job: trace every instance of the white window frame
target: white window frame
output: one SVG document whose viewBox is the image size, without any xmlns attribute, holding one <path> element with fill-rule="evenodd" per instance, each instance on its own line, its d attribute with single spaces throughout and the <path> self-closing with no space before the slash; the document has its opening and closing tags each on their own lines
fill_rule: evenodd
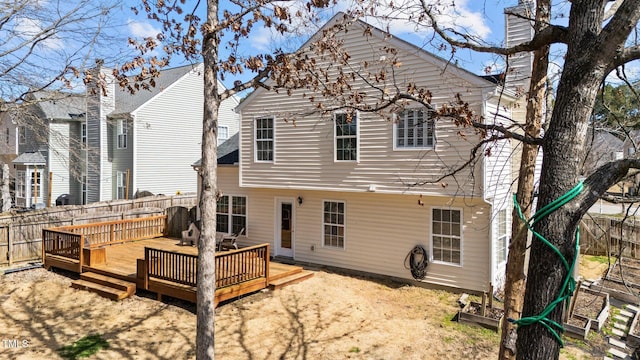
<svg viewBox="0 0 640 360">
<path fill-rule="evenodd" d="M 217 133 L 217 139 L 219 143 L 222 141 L 227 140 L 229 137 L 229 127 L 227 126 L 218 126 Z"/>
<path fill-rule="evenodd" d="M 496 264 L 499 265 L 506 262 L 507 258 L 509 242 L 509 230 L 508 226 L 509 222 L 509 215 L 507 209 L 500 209 L 496 215 L 495 219 L 496 225 L 495 229 L 496 235 Z"/>
<path fill-rule="evenodd" d="M 116 198 L 119 199 L 126 199 L 126 172 L 117 171 L 116 182 Z"/>
<path fill-rule="evenodd" d="M 26 183 L 25 185 L 26 171 L 24 170 L 17 170 L 16 172 L 15 197 L 18 198 L 22 198 L 22 199 L 26 198 Z"/>
<path fill-rule="evenodd" d="M 81 200 L 83 205 L 86 205 L 87 203 L 87 177 L 86 175 L 82 175 L 81 194 L 82 199 Z"/>
<path fill-rule="evenodd" d="M 347 116 L 347 112 L 335 112 L 333 115 L 333 121 L 334 143 L 334 162 L 360 162 L 360 116 L 359 112 L 355 112 L 353 117 L 352 122 L 355 122 L 356 130 L 355 136 L 354 134 L 346 135 L 338 135 L 337 130 L 337 126 L 338 116 Z M 355 149 L 356 153 L 355 159 L 350 159 L 346 160 L 342 159 L 338 159 L 338 139 L 355 139 L 356 143 Z"/>
<path fill-rule="evenodd" d="M 218 216 L 227 216 L 227 229 L 219 229 L 222 231 L 218 231 L 218 221 L 216 221 L 216 232 L 228 233 L 232 233 L 242 230 L 239 228 L 234 231 L 234 227 L 233 222 L 234 217 L 238 218 L 244 218 L 244 235 L 248 234 L 247 233 L 248 219 L 248 200 L 247 196 L 241 195 L 223 195 L 219 199 L 227 198 L 227 207 L 226 212 L 219 212 L 218 205 L 216 203 L 216 220 Z M 244 199 L 244 213 L 235 213 L 233 204 L 235 199 Z"/>
<path fill-rule="evenodd" d="M 126 149 L 127 145 L 128 123 L 126 119 L 117 119 L 116 123 L 117 143 L 117 149 Z"/>
<path fill-rule="evenodd" d="M 18 144 L 20 144 L 21 145 L 26 143 L 26 127 L 24 126 L 18 126 L 17 128 L 18 140 Z"/>
<path fill-rule="evenodd" d="M 260 116 L 254 118 L 254 161 L 262 163 L 275 163 L 275 127 L 276 121 L 275 116 Z M 262 120 L 271 120 L 271 138 L 266 137 L 258 139 L 259 130 L 264 131 L 268 131 L 268 128 L 263 129 L 258 127 L 258 122 Z M 260 159 L 259 153 L 262 151 L 268 154 L 270 150 L 260 150 L 258 144 L 260 143 L 271 144 L 270 155 L 271 153 L 271 159 Z"/>
<path fill-rule="evenodd" d="M 87 126 L 85 122 L 81 123 L 81 143 L 84 145 L 88 144 L 87 143 Z"/>
<path fill-rule="evenodd" d="M 344 250 L 346 249 L 347 230 L 346 222 L 347 214 L 347 208 L 346 201 L 338 200 L 323 200 L 321 209 L 322 223 L 322 234 L 321 243 L 323 248 L 331 249 Z M 329 213 L 329 220 L 327 223 L 327 214 L 325 211 L 325 207 L 327 203 L 342 204 L 342 223 L 336 222 L 332 222 L 331 218 L 332 212 Z M 337 229 L 336 234 L 327 234 L 326 230 L 327 226 L 334 227 Z M 336 245 L 333 245 L 331 240 L 327 244 L 327 236 L 332 236 L 336 235 Z M 342 236 L 342 246 L 339 245 L 339 237 Z M 338 219 L 339 219 L 340 213 L 336 213 Z M 339 233 L 339 229 L 342 229 L 342 234 Z"/>
<path fill-rule="evenodd" d="M 394 114 L 393 129 L 393 147 L 394 151 L 428 150 L 435 149 L 437 140 L 436 133 L 436 125 L 435 120 L 428 109 L 424 108 L 407 108 L 401 112 Z M 427 140 L 422 146 L 413 145 L 406 145 L 408 138 L 409 127 L 406 124 L 407 119 L 406 114 L 408 112 L 415 112 L 413 113 L 421 112 L 429 117 L 423 123 L 423 132 L 428 133 L 429 126 L 431 126 L 431 145 L 425 144 L 427 143 L 429 138 L 423 135 L 423 140 Z M 402 121 L 404 131 L 403 138 L 405 142 L 405 145 L 399 145 L 398 143 L 400 139 L 398 133 L 400 127 L 398 126 Z M 413 139 L 417 141 L 418 138 L 414 135 Z"/>
<path fill-rule="evenodd" d="M 464 245 L 463 237 L 464 227 L 463 211 L 461 208 L 445 207 L 432 207 L 430 214 L 431 217 L 430 222 L 430 246 L 431 250 L 430 255 L 432 262 L 446 265 L 463 267 L 464 251 L 463 253 Z M 459 212 L 459 235 L 451 234 L 450 230 L 448 235 L 441 227 L 440 232 L 436 233 L 434 231 L 438 231 L 435 227 L 434 212 L 435 210 L 444 211 L 454 211 Z M 450 249 L 451 252 L 455 251 L 453 248 L 453 240 L 457 239 L 459 242 L 459 263 L 440 259 L 435 257 L 435 249 L 434 238 L 439 237 L 449 238 L 451 242 Z M 440 220 L 441 226 L 445 221 Z M 454 224 L 450 221 L 448 221 L 449 224 Z M 442 249 L 444 245 L 439 247 Z"/>
</svg>

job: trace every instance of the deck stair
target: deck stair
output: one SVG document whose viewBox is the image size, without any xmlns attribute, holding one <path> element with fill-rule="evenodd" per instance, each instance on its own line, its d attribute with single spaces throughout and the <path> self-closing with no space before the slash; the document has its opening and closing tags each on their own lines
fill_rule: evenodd
<svg viewBox="0 0 640 360">
<path fill-rule="evenodd" d="M 101 296 L 113 300 L 121 300 L 130 296 L 136 292 L 136 285 L 134 282 L 130 282 L 99 274 L 91 272 L 85 272 L 80 275 L 81 278 L 72 282 L 72 287 L 78 289 L 85 290 L 96 293 Z"/>
<path fill-rule="evenodd" d="M 270 276 L 269 283 L 269 290 L 275 290 L 281 288 L 288 285 L 303 281 L 313 276 L 313 272 L 304 270 L 300 267 L 294 267 L 291 271 L 285 272 L 276 276 Z"/>
</svg>

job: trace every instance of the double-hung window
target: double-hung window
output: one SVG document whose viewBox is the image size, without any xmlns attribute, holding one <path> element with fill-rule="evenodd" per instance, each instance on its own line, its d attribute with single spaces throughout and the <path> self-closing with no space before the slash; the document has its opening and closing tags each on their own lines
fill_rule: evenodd
<svg viewBox="0 0 640 360">
<path fill-rule="evenodd" d="M 247 218 L 247 201 L 245 196 L 230 196 L 226 195 L 220 197 L 217 202 L 216 211 L 216 231 L 224 233 L 238 233 L 244 228 L 246 234 Z"/>
<path fill-rule="evenodd" d="M 26 142 L 26 127 L 24 126 L 19 126 L 18 128 L 17 126 L 18 136 L 18 143 L 21 144 L 25 144 Z"/>
<path fill-rule="evenodd" d="M 82 145 L 86 145 L 87 143 L 87 127 L 86 123 L 82 123 L 81 126 L 81 141 Z"/>
<path fill-rule="evenodd" d="M 337 113 L 334 115 L 335 121 L 335 161 L 358 161 L 358 119 L 357 114 Z"/>
<path fill-rule="evenodd" d="M 83 205 L 87 204 L 87 176 L 83 174 L 82 179 L 81 189 L 82 195 L 82 203 Z"/>
<path fill-rule="evenodd" d="M 323 218 L 323 246 L 328 247 L 339 248 L 343 249 L 345 246 L 345 203 L 338 201 L 324 201 Z"/>
<path fill-rule="evenodd" d="M 16 197 L 19 198 L 25 198 L 26 196 L 25 179 L 25 174 L 26 174 L 24 170 L 17 170 L 16 173 Z"/>
<path fill-rule="evenodd" d="M 259 162 L 273 162 L 274 156 L 274 117 L 261 117 L 255 119 L 255 160 Z"/>
<path fill-rule="evenodd" d="M 126 149 L 127 147 L 127 135 L 128 131 L 127 126 L 127 121 L 124 119 L 119 119 L 118 118 L 116 127 L 117 129 L 117 148 L 120 149 Z"/>
<path fill-rule="evenodd" d="M 125 199 L 126 197 L 126 173 L 124 172 L 117 172 L 117 184 L 116 182 L 117 190 L 117 199 Z"/>
<path fill-rule="evenodd" d="M 394 135 L 396 149 L 429 149 L 434 147 L 435 143 L 435 123 L 429 112 L 425 109 L 407 109 L 395 116 Z"/>
<path fill-rule="evenodd" d="M 229 138 L 229 130 L 228 126 L 218 126 L 217 132 L 218 130 L 217 137 L 218 143 L 219 143 L 223 142 Z"/>
<path fill-rule="evenodd" d="M 497 224 L 496 229 L 496 237 L 497 265 L 505 261 L 506 261 L 508 245 L 508 237 L 507 220 L 508 216 L 506 208 L 498 212 L 496 220 Z"/>
<path fill-rule="evenodd" d="M 458 265 L 461 265 L 462 240 L 461 233 L 462 222 L 460 210 L 432 208 L 432 242 L 433 260 L 436 261 Z"/>
</svg>

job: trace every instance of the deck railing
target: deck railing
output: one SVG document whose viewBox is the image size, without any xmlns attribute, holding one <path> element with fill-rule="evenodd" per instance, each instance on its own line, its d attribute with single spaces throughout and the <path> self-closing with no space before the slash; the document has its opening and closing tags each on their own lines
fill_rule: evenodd
<svg viewBox="0 0 640 360">
<path fill-rule="evenodd" d="M 216 288 L 221 288 L 260 278 L 265 278 L 265 283 L 269 279 L 269 243 L 217 254 L 215 258 L 216 276 Z M 147 280 L 153 278 L 195 287 L 197 274 L 196 267 L 197 255 L 185 254 L 145 247 L 145 261 L 147 265 Z"/>
<path fill-rule="evenodd" d="M 98 247 L 163 236 L 166 228 L 166 215 L 155 216 L 78 225 L 56 227 L 42 230 L 42 258 L 46 263 L 46 254 L 61 256 L 79 262 L 79 271 L 82 272 L 83 256 L 82 248 L 93 249 Z"/>
<path fill-rule="evenodd" d="M 49 254 L 61 256 L 80 261 L 82 254 L 80 245 L 84 242 L 84 235 L 61 231 L 52 231 L 45 229 L 43 232 L 43 252 Z"/>
</svg>

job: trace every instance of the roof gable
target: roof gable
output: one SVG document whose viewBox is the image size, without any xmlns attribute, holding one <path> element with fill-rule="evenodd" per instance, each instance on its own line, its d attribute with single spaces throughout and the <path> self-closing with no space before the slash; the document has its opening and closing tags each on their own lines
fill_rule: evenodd
<svg viewBox="0 0 640 360">
<path fill-rule="evenodd" d="M 417 46 L 399 38 L 359 19 L 352 19 L 346 13 L 338 12 L 320 29 L 296 51 L 300 51 L 306 48 L 321 37 L 324 31 L 342 22 L 346 22 L 347 26 L 344 32 L 361 30 L 363 33 L 368 29 L 368 33 L 382 41 L 387 43 L 393 48 L 406 51 L 431 64 L 450 76 L 454 76 L 462 79 L 482 89 L 496 89 L 496 83 L 491 79 L 479 76 Z M 263 88 L 258 88 L 247 96 L 239 105 L 235 111 L 240 111 L 257 96 L 267 90 Z"/>
</svg>

